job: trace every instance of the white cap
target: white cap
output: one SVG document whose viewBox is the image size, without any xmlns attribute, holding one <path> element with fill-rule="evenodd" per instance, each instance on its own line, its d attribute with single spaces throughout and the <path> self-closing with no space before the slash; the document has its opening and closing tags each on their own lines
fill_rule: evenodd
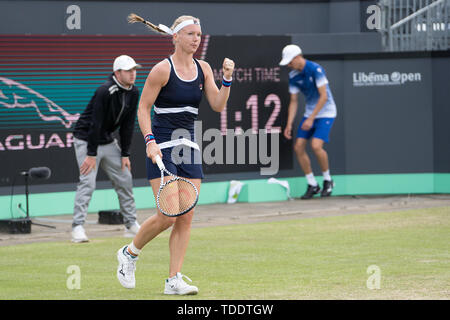
<svg viewBox="0 0 450 320">
<path fill-rule="evenodd" d="M 129 56 L 125 55 L 122 55 L 118 57 L 114 60 L 113 69 L 113 71 L 124 70 L 130 70 L 134 68 L 141 68 L 142 66 L 136 63 L 134 59 Z"/>
<path fill-rule="evenodd" d="M 282 51 L 282 59 L 279 64 L 279 65 L 284 66 L 288 64 L 292 61 L 292 59 L 301 54 L 302 54 L 302 51 L 299 46 L 292 44 L 285 46 Z"/>
</svg>

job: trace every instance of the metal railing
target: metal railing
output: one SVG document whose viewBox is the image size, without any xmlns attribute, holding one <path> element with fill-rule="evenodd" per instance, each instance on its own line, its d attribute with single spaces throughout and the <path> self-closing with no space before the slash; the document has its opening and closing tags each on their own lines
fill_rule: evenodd
<svg viewBox="0 0 450 320">
<path fill-rule="evenodd" d="M 378 4 L 381 10 L 381 22 L 382 44 L 385 51 L 421 51 L 444 50 L 450 49 L 450 0 L 380 0 Z"/>
</svg>

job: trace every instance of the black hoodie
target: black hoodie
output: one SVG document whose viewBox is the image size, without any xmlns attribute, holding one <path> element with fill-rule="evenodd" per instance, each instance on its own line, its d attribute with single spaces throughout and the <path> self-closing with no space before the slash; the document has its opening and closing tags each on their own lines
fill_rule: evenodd
<svg viewBox="0 0 450 320">
<path fill-rule="evenodd" d="M 128 157 L 132 138 L 133 135 L 139 97 L 139 89 L 133 85 L 129 90 L 122 87 L 112 74 L 111 74 L 106 82 L 97 89 L 83 113 L 82 113 L 75 126 L 74 135 L 77 138 L 88 142 L 88 156 L 97 156 L 97 146 L 112 143 L 113 139 L 112 133 L 120 127 L 119 132 L 122 157 Z"/>
</svg>

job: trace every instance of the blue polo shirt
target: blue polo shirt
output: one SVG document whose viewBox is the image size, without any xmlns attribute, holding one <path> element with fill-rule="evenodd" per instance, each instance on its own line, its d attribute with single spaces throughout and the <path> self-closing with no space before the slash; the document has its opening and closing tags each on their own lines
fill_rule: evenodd
<svg viewBox="0 0 450 320">
<path fill-rule="evenodd" d="M 312 61 L 306 60 L 306 64 L 302 71 L 296 70 L 292 70 L 289 74 L 289 92 L 292 94 L 296 94 L 301 91 L 305 97 L 306 103 L 304 116 L 309 117 L 316 106 L 319 98 L 319 93 L 317 88 L 326 85 L 327 101 L 316 117 L 317 118 L 335 118 L 337 113 L 335 104 L 324 69 L 318 64 Z"/>
</svg>

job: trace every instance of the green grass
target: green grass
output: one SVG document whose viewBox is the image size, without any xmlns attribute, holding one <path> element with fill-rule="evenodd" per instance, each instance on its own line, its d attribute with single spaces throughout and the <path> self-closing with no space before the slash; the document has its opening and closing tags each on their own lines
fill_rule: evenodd
<svg viewBox="0 0 450 320">
<path fill-rule="evenodd" d="M 203 228 L 194 228 L 182 272 L 190 277 L 199 288 L 198 296 L 178 297 L 163 296 L 163 281 L 168 275 L 168 232 L 164 232 L 145 247 L 137 264 L 137 288 L 132 290 L 123 289 L 116 279 L 116 250 L 130 240 L 122 238 L 97 238 L 86 244 L 73 244 L 67 241 L 38 243 L 0 247 L 0 299 L 181 299 L 295 299 L 450 299 L 450 276 L 450 207 L 429 209 L 295 220 L 278 222 Z M 65 284 L 70 275 L 66 272 L 69 265 L 78 265 L 81 271 L 81 289 L 69 290 Z M 380 290 L 369 290 L 365 284 L 369 276 L 366 269 L 371 265 L 377 265 L 381 271 Z"/>
</svg>

